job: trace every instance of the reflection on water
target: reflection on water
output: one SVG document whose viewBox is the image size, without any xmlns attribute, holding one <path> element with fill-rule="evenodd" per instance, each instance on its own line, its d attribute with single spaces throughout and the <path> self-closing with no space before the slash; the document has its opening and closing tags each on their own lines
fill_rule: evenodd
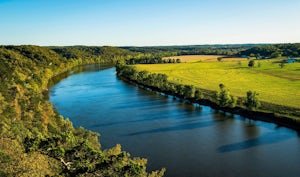
<svg viewBox="0 0 300 177">
<path fill-rule="evenodd" d="M 60 74 L 56 76 L 55 76 L 48 81 L 48 86 L 49 88 L 53 86 L 57 83 L 63 79 L 64 79 L 74 74 L 85 72 L 93 72 L 101 70 L 112 67 L 112 65 L 94 64 L 92 65 L 85 65 L 77 66 L 73 68 L 69 71 Z"/>
<path fill-rule="evenodd" d="M 300 140 L 298 132 L 272 124 L 259 121 L 250 120 L 240 116 L 214 110 L 208 107 L 191 104 L 176 100 L 171 96 L 162 95 L 127 84 L 116 78 L 114 67 L 100 71 L 95 72 L 82 72 L 71 76 L 55 85 L 50 92 L 50 100 L 64 117 L 69 117 L 75 126 L 82 126 L 88 129 L 101 133 L 100 140 L 103 148 L 111 147 L 118 143 L 133 156 L 139 156 L 148 158 L 148 166 L 150 170 L 158 169 L 162 167 L 167 167 L 167 176 L 246 176 L 300 176 Z"/>
</svg>

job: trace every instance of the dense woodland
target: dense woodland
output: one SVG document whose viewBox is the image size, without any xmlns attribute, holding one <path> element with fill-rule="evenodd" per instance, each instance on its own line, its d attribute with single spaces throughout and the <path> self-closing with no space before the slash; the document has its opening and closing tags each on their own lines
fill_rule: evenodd
<svg viewBox="0 0 300 177">
<path fill-rule="evenodd" d="M 284 56 L 287 57 L 299 57 L 300 55 L 300 43 L 296 43 L 298 44 L 280 44 L 261 46 L 256 46 L 251 48 L 244 51 L 239 52 L 240 55 L 243 55 L 252 57 L 256 57 L 257 59 L 268 58 L 276 58 Z"/>
<path fill-rule="evenodd" d="M 146 159 L 131 158 L 129 154 L 121 150 L 121 145 L 116 145 L 113 149 L 102 150 L 99 141 L 99 134 L 81 128 L 74 128 L 69 120 L 59 115 L 46 98 L 48 82 L 52 77 L 64 72 L 78 65 L 98 63 L 117 63 L 118 75 L 151 87 L 156 87 L 163 91 L 171 92 L 183 98 L 198 100 L 205 98 L 214 99 L 221 106 L 233 107 L 242 104 L 249 109 L 255 109 L 260 106 L 259 102 L 250 102 L 255 99 L 256 93 L 248 92 L 249 102 L 242 102 L 231 96 L 225 86 L 220 85 L 220 91 L 206 95 L 202 90 L 189 85 L 181 85 L 168 82 L 166 75 L 158 74 L 151 74 L 146 71 L 137 72 L 132 66 L 124 65 L 119 63 L 135 64 L 140 63 L 162 63 L 162 57 L 178 55 L 203 54 L 211 54 L 235 56 L 242 55 L 260 57 L 258 56 L 271 57 L 280 56 L 297 57 L 300 53 L 300 44 L 287 44 L 269 45 L 263 44 L 261 45 L 220 45 L 153 47 L 124 47 L 120 48 L 110 47 L 89 47 L 83 46 L 61 47 L 17 46 L 0 46 L 0 156 L 0 176 L 121 176 L 160 176 L 164 175 L 164 169 L 148 174 L 146 170 Z"/>
<path fill-rule="evenodd" d="M 234 56 L 257 57 L 258 59 L 265 58 L 274 58 L 282 56 L 291 57 L 300 57 L 300 43 L 293 44 L 244 44 L 222 45 L 200 45 L 182 46 L 178 46 L 144 47 L 120 47 L 126 49 L 133 52 L 142 53 L 146 53 L 161 57 L 181 55 L 219 55 Z"/>
<path fill-rule="evenodd" d="M 56 112 L 44 96 L 43 92 L 47 91 L 48 80 L 52 77 L 69 69 L 75 66 L 83 64 L 105 62 L 113 62 L 117 60 L 124 60 L 130 52 L 121 49 L 110 47 L 56 47 L 50 48 L 34 46 L 0 46 L 0 116 L 0 176 L 149 176 L 162 176 L 165 170 L 154 172 L 149 175 L 146 171 L 146 160 L 138 158 L 131 158 L 129 154 L 121 150 L 121 145 L 116 145 L 113 149 L 102 150 L 98 139 L 99 134 L 81 128 L 74 128 L 69 120 L 65 119 Z"/>
<path fill-rule="evenodd" d="M 148 53 L 158 55 L 162 57 L 170 56 L 183 55 L 224 55 L 233 56 L 237 55 L 239 52 L 249 49 L 254 46 L 264 46 L 265 44 L 256 45 L 250 44 L 246 44 L 240 45 L 237 44 L 233 45 L 201 45 L 181 46 L 167 46 L 147 47 L 122 47 L 120 48 L 126 49 L 133 52 Z"/>
</svg>

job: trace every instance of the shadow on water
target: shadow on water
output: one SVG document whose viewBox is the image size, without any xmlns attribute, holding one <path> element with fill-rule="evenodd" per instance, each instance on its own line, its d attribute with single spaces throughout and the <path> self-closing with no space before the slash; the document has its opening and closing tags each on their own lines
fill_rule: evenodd
<svg viewBox="0 0 300 177">
<path fill-rule="evenodd" d="M 146 122 L 150 121 L 159 120 L 168 119 L 170 118 L 169 115 L 161 115 L 153 117 L 153 115 L 151 118 L 151 113 L 149 118 L 140 119 L 136 120 L 131 120 L 119 121 L 111 122 L 107 123 L 97 124 L 90 126 L 90 128 L 107 127 L 107 126 L 122 125 L 126 125 L 136 123 Z M 180 119 L 180 120 L 186 118 L 190 117 L 191 116 L 191 112 L 184 112 L 182 113 L 176 113 L 176 117 L 173 117 L 173 120 Z M 195 107 L 195 111 L 202 114 L 200 114 L 198 115 L 204 117 L 210 115 L 210 112 L 204 113 L 199 112 L 203 109 L 199 110 L 198 111 Z M 186 120 L 186 119 L 183 121 L 187 122 L 198 121 L 196 120 Z M 147 114 L 144 114 L 143 117 L 147 117 Z M 148 112 L 151 109 L 147 109 Z"/>
<path fill-rule="evenodd" d="M 265 145 L 272 144 L 288 140 L 289 139 L 294 137 L 295 136 L 290 133 L 285 133 L 279 134 L 275 132 L 268 132 L 258 137 L 254 138 L 244 141 L 236 143 L 228 144 L 229 145 L 224 145 L 218 148 L 217 151 L 221 153 L 231 152 L 235 151 L 242 150 L 254 147 L 259 146 Z"/>
<path fill-rule="evenodd" d="M 126 136 L 132 136 L 148 134 L 158 133 L 174 131 L 187 130 L 202 128 L 212 126 L 216 123 L 224 121 L 226 119 L 222 119 L 218 120 L 215 120 L 202 122 L 192 123 L 177 125 L 178 126 L 167 127 L 155 129 L 143 131 L 127 134 L 123 135 Z"/>
</svg>

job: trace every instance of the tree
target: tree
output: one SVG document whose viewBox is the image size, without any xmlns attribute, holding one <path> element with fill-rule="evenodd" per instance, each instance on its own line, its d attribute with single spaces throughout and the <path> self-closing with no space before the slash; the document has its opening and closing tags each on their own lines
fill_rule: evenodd
<svg viewBox="0 0 300 177">
<path fill-rule="evenodd" d="M 259 94 L 254 91 L 248 91 L 246 94 L 246 100 L 244 101 L 244 105 L 250 110 L 255 110 L 260 107 L 261 104 L 257 97 Z"/>
<path fill-rule="evenodd" d="M 178 94 L 180 96 L 184 96 L 184 85 L 180 84 L 176 84 L 175 86 L 176 94 Z"/>
<path fill-rule="evenodd" d="M 250 60 L 248 64 L 248 67 L 254 67 L 255 63 L 255 61 L 254 60 Z"/>
<path fill-rule="evenodd" d="M 270 57 L 273 58 L 277 58 L 282 56 L 282 54 L 280 52 L 276 51 L 277 52 L 273 52 Z"/>
<path fill-rule="evenodd" d="M 236 101 L 234 97 L 230 95 L 229 91 L 226 89 L 225 85 L 221 83 L 222 84 L 219 84 L 220 91 L 216 94 L 216 99 L 217 101 L 219 106 L 224 107 L 228 106 L 233 107 L 236 105 Z"/>
<path fill-rule="evenodd" d="M 234 96 L 230 95 L 230 99 L 231 99 L 229 103 L 229 106 L 233 108 L 234 107 L 236 107 L 237 101 L 237 100 Z"/>
<path fill-rule="evenodd" d="M 203 99 L 203 94 L 200 89 L 196 89 L 195 91 L 195 95 L 194 95 L 196 100 Z"/>
<path fill-rule="evenodd" d="M 193 98 L 195 95 L 195 87 L 192 85 L 185 85 L 184 88 L 184 97 L 187 98 Z"/>
</svg>

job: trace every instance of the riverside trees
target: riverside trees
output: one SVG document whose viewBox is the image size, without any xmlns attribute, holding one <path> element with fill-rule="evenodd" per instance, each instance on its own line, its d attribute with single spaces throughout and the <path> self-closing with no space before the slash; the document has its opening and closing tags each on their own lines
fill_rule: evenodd
<svg viewBox="0 0 300 177">
<path fill-rule="evenodd" d="M 237 106 L 237 105 L 243 107 L 244 105 L 247 109 L 252 110 L 259 109 L 260 103 L 257 97 L 258 94 L 256 92 L 250 91 L 247 92 L 247 96 L 244 102 L 237 103 L 237 99 L 231 95 L 229 91 L 224 84 L 219 84 L 220 91 L 216 93 L 213 97 L 214 99 L 208 95 L 204 95 L 200 88 L 197 88 L 192 85 L 184 85 L 179 83 L 175 83 L 168 81 L 168 77 L 164 74 L 150 73 L 144 70 L 140 71 L 136 70 L 135 66 L 131 66 L 120 63 L 116 65 L 117 71 L 118 76 L 148 87 L 152 88 L 156 90 L 168 93 L 172 95 L 177 96 L 184 99 L 195 101 L 200 101 L 205 98 L 215 103 L 221 107 L 228 107 L 233 108 Z"/>
</svg>

